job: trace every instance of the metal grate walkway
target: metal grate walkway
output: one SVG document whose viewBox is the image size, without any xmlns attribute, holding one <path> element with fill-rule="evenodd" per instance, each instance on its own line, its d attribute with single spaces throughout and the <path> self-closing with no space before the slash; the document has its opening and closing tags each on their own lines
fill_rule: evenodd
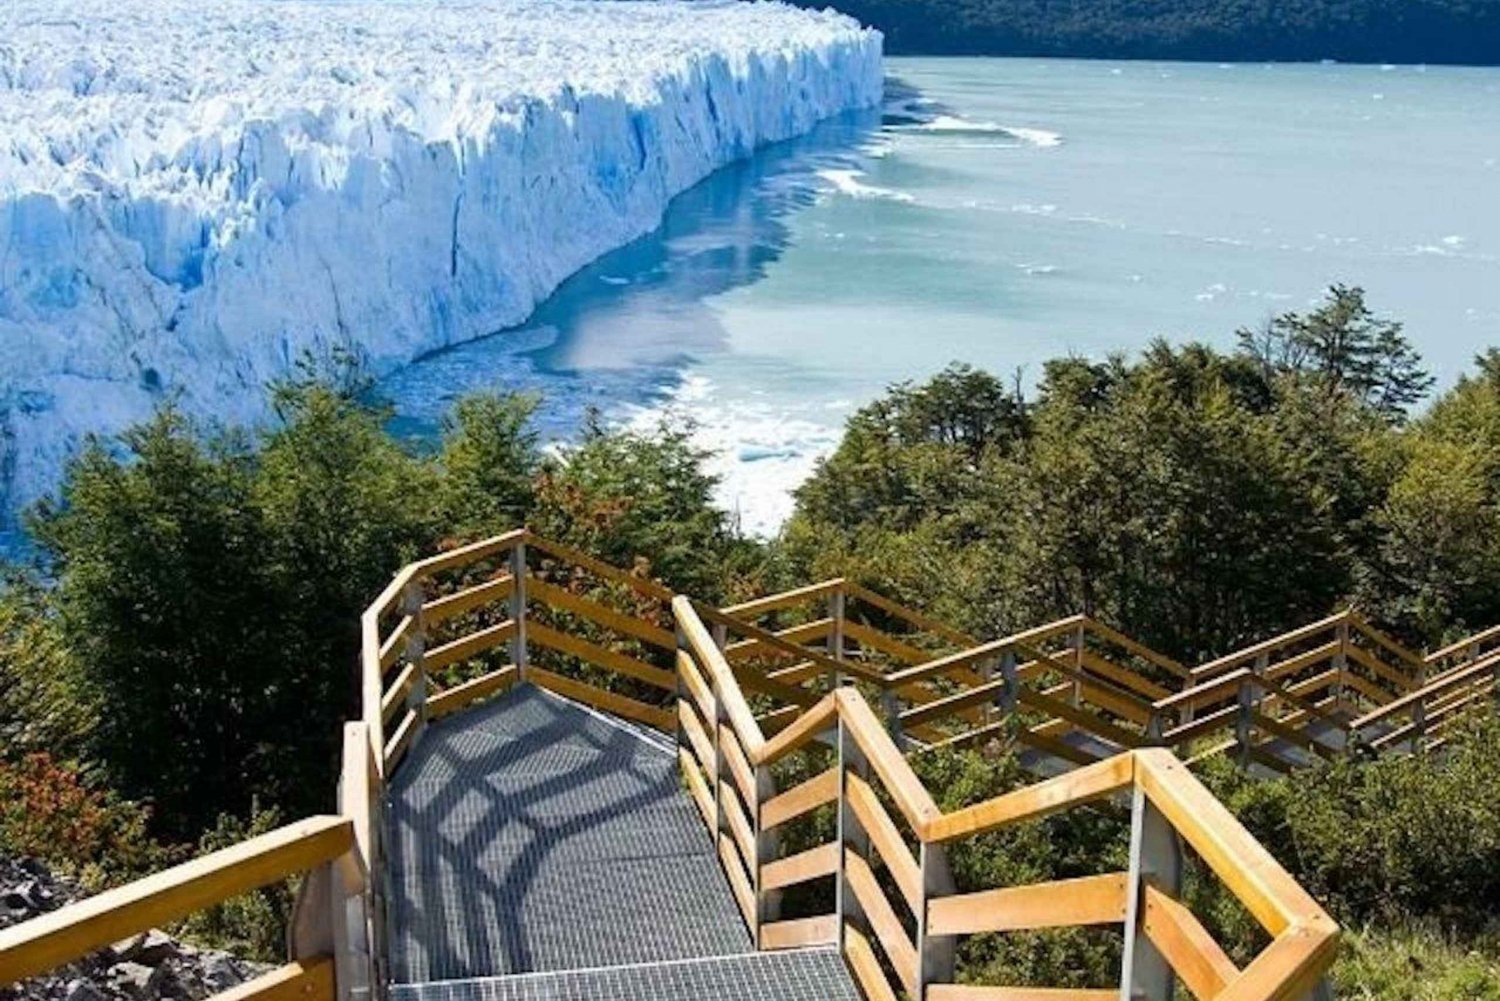
<svg viewBox="0 0 1500 1001">
<path fill-rule="evenodd" d="M 389 788 L 391 981 L 414 986 L 397 991 L 400 1001 L 508 1001 L 513 998 L 630 998 L 733 997 L 729 986 L 770 978 L 782 984 L 781 993 L 757 987 L 759 998 L 855 998 L 840 959 L 828 949 L 780 956 L 756 955 L 700 818 L 680 785 L 674 749 L 661 735 L 616 721 L 526 684 L 477 709 L 431 724 Z"/>
</svg>

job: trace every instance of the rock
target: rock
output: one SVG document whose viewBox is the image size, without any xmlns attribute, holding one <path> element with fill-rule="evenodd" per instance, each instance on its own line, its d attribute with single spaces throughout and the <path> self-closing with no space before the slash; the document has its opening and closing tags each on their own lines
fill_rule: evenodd
<svg viewBox="0 0 1500 1001">
<path fill-rule="evenodd" d="M 205 984 L 212 993 L 218 993 L 238 985 L 248 979 L 234 958 L 223 952 L 217 951 L 208 951 L 201 954 L 199 961 L 199 967 Z"/>
<path fill-rule="evenodd" d="M 151 929 L 142 936 L 138 947 L 132 959 L 136 962 L 149 966 L 156 966 L 169 959 L 180 958 L 183 954 L 182 947 L 168 935 L 158 929 Z"/>
<path fill-rule="evenodd" d="M 76 978 L 68 982 L 63 992 L 62 1001 L 109 1001 L 107 995 L 92 983 L 82 978 Z"/>
<path fill-rule="evenodd" d="M 136 1001 L 157 1001 L 161 996 L 161 989 L 169 974 L 165 968 L 155 968 L 131 961 L 116 964 L 109 969 L 107 975 L 109 985 Z"/>
</svg>

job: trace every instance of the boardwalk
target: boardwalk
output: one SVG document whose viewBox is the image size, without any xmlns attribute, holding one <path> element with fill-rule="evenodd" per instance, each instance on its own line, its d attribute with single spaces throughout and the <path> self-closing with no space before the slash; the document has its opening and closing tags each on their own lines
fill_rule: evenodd
<svg viewBox="0 0 1500 1001">
<path fill-rule="evenodd" d="M 662 735 L 629 726 L 527 685 L 485 706 L 430 726 L 390 787 L 391 976 L 406 1001 L 508 1001 L 513 998 L 626 998 L 755 997 L 792 1000 L 856 998 L 839 958 L 829 949 L 757 956 L 696 810 L 682 790 L 673 749 Z"/>
</svg>

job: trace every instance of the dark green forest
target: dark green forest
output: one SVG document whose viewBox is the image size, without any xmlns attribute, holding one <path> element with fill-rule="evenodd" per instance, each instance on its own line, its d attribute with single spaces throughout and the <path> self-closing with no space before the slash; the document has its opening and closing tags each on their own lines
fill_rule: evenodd
<svg viewBox="0 0 1500 1001">
<path fill-rule="evenodd" d="M 1492 65 L 1500 61 L 1500 3 L 1495 0 L 839 0 L 832 6 L 885 32 L 887 53 L 1231 61 L 1336 61 L 1371 63 L 1438 63 Z M 806 6 L 823 8 L 823 1 L 800 0 Z"/>
<path fill-rule="evenodd" d="M 1234 349 L 1156 343 L 1132 357 L 1054 359 L 1032 391 L 959 363 L 925 381 L 895 386 L 849 418 L 842 443 L 798 492 L 795 515 L 776 539 L 751 539 L 719 508 L 689 427 L 668 423 L 646 434 L 589 424 L 563 449 L 545 448 L 533 428 L 534 398 L 483 394 L 456 405 L 438 449 L 418 453 L 387 431 L 388 412 L 344 371 L 278 386 L 272 422 L 256 430 L 198 425 L 170 406 L 118 439 L 93 441 L 69 466 L 60 494 L 29 514 L 44 565 L 9 568 L 0 584 L 0 854 L 37 856 L 93 887 L 120 882 L 332 804 L 339 723 L 355 708 L 359 612 L 403 561 L 522 525 L 718 604 L 844 575 L 988 638 L 1083 610 L 1182 660 L 1195 663 L 1320 617 L 1350 602 L 1413 645 L 1427 647 L 1500 620 L 1500 351 L 1481 354 L 1468 374 L 1439 395 L 1398 323 L 1371 310 L 1359 288 L 1334 287 L 1320 307 L 1239 332 Z M 1444 756 L 1340 763 L 1255 782 L 1227 763 L 1210 764 L 1203 779 L 1348 930 L 1336 995 L 1361 1001 L 1472 1001 L 1500 996 L 1500 728 L 1489 718 Z M 982 839 L 955 864 L 978 885 L 1065 876 L 1122 817 L 1103 810 L 1076 821 L 1071 813 Z M 975 945 L 965 964 L 1000 981 L 1068 982 L 1110 961 L 1091 939 L 1015 937 Z M 209 912 L 183 933 L 251 956 L 277 955 L 290 896 L 276 888 Z M 971 802 L 1029 781 L 1008 753 L 950 752 L 925 758 L 923 778 L 945 805 Z M 1207 888 L 1193 904 L 1238 956 L 1255 946 L 1241 915 Z"/>
</svg>

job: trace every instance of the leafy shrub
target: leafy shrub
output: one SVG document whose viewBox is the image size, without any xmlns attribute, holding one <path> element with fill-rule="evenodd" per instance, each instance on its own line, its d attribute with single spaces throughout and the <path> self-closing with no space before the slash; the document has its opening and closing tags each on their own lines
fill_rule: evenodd
<svg viewBox="0 0 1500 1001">
<path fill-rule="evenodd" d="M 243 958 L 266 962 L 280 962 L 285 958 L 287 929 L 291 919 L 300 877 L 267 886 L 195 913 L 184 920 L 177 931 L 186 939 L 202 947 L 221 949 Z M 194 855 L 200 855 L 226 848 L 275 829 L 284 822 L 278 810 L 261 808 L 255 803 L 247 820 L 227 814 L 220 815 L 214 826 L 200 837 Z"/>
<path fill-rule="evenodd" d="M 77 879 L 86 889 L 95 890 L 140 876 L 177 861 L 183 852 L 157 844 L 147 833 L 149 809 L 122 799 L 114 792 L 89 785 L 76 766 L 56 762 L 48 755 L 37 751 L 12 764 L 0 761 L 0 853 L 36 857 Z"/>
</svg>

